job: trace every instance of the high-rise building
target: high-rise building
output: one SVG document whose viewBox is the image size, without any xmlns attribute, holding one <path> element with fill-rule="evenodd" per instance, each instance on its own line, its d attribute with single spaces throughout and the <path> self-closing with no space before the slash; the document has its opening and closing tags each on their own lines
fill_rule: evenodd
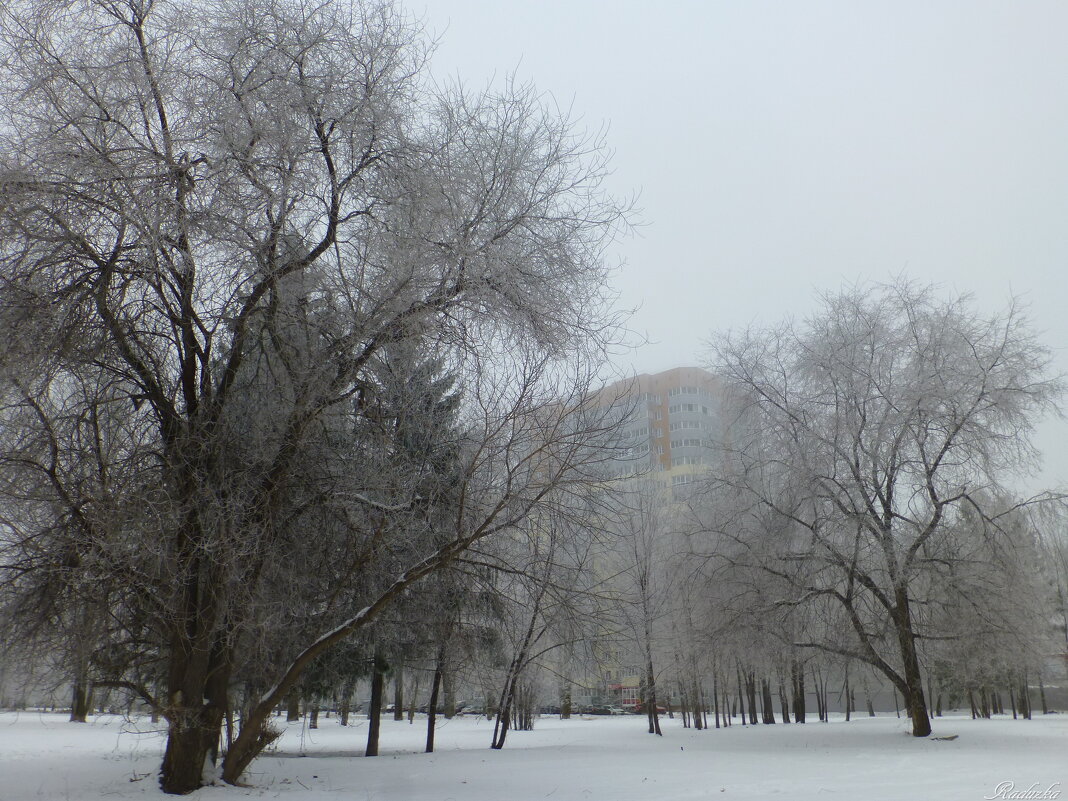
<svg viewBox="0 0 1068 801">
<path fill-rule="evenodd" d="M 721 460 L 732 417 L 730 398 L 725 381 L 699 367 L 676 367 L 662 372 L 638 375 L 607 386 L 598 394 L 599 408 L 614 411 L 613 419 L 621 422 L 617 455 L 611 466 L 612 477 L 621 482 L 636 481 L 625 489 L 638 491 L 626 500 L 634 504 L 639 496 L 656 508 L 662 524 L 689 493 L 696 478 L 710 470 Z M 637 638 L 611 631 L 594 643 L 591 673 L 575 684 L 574 695 L 580 704 L 606 704 L 630 710 L 641 701 L 643 653 Z M 669 703 L 670 690 L 660 696 L 660 703 Z"/>
<path fill-rule="evenodd" d="M 726 387 L 722 379 L 699 367 L 677 367 L 659 373 L 638 375 L 611 385 L 604 390 L 604 395 L 620 408 L 627 419 L 622 432 L 625 447 L 613 466 L 616 478 L 642 474 L 668 488 L 687 484 L 712 464 L 727 432 L 728 414 Z"/>
</svg>

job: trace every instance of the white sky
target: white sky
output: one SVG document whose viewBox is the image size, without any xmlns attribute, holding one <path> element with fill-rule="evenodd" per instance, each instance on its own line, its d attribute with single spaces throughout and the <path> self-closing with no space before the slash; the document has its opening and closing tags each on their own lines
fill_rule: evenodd
<svg viewBox="0 0 1068 801">
<path fill-rule="evenodd" d="M 440 41 L 432 71 L 479 86 L 512 72 L 574 111 L 592 131 L 606 125 L 615 157 L 611 188 L 619 196 L 638 191 L 644 225 L 614 249 L 624 264 L 616 282 L 622 305 L 639 307 L 631 326 L 652 341 L 620 361 L 626 367 L 648 372 L 703 361 L 703 343 L 713 331 L 808 314 L 819 290 L 835 290 L 845 282 L 887 280 L 899 273 L 958 292 L 973 292 L 980 309 L 1001 309 L 1013 292 L 1027 302 L 1061 373 L 1068 370 L 1068 4 L 1062 0 L 974 0 L 649 2 L 574 0 L 409 0 L 409 8 Z M 1033 485 L 1068 484 L 1068 424 L 1047 421 L 1036 440 L 1047 456 L 1046 472 Z"/>
</svg>

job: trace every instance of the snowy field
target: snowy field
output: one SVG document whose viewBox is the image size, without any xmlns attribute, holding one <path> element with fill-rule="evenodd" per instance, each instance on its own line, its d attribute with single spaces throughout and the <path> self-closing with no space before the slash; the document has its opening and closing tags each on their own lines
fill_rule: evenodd
<svg viewBox="0 0 1068 801">
<path fill-rule="evenodd" d="M 645 734 L 643 717 L 541 718 L 533 732 L 512 732 L 503 752 L 488 749 L 492 725 L 484 719 L 462 718 L 442 722 L 436 733 L 437 754 L 421 754 L 425 723 L 383 721 L 380 758 L 361 758 L 366 720 L 344 729 L 331 717 L 314 732 L 292 723 L 274 750 L 254 763 L 245 788 L 209 787 L 192 796 L 200 801 L 275 798 L 291 801 L 342 799 L 346 801 L 620 801 L 718 798 L 877 801 L 976 801 L 994 798 L 1039 798 L 1025 792 L 1060 791 L 1068 780 L 1068 715 L 1052 715 L 1027 721 L 945 718 L 935 721 L 936 736 L 959 735 L 953 741 L 909 738 L 907 721 L 893 716 L 805 724 L 741 727 L 701 732 L 682 729 L 680 721 L 665 720 L 662 739 Z M 0 713 L 0 800 L 85 799 L 96 801 L 164 796 L 155 784 L 163 737 L 145 720 L 133 722 L 114 716 L 99 716 L 86 725 L 68 724 L 65 714 Z"/>
</svg>

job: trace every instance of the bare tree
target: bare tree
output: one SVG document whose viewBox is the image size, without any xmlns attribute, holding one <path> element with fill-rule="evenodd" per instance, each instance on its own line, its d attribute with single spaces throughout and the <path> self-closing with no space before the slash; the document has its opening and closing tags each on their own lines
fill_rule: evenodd
<svg viewBox="0 0 1068 801">
<path fill-rule="evenodd" d="M 665 567 L 668 563 L 669 539 L 665 523 L 666 511 L 660 507 L 667 502 L 658 496 L 663 492 L 655 481 L 631 482 L 631 490 L 623 501 L 626 507 L 619 517 L 618 568 L 617 578 L 620 596 L 624 601 L 623 609 L 624 626 L 641 658 L 641 682 L 643 710 L 648 720 L 648 733 L 661 735 L 658 707 L 657 678 L 659 674 L 655 661 L 665 640 L 660 631 L 668 611 L 668 600 Z"/>
<path fill-rule="evenodd" d="M 504 613 L 501 628 L 510 658 L 502 677 L 491 748 L 502 749 L 515 720 L 526 730 L 533 728 L 536 698 L 533 688 L 539 672 L 590 634 L 590 630 L 602 621 L 603 596 L 598 592 L 592 570 L 594 553 L 603 540 L 603 527 L 613 496 L 608 486 L 590 495 L 585 507 L 569 505 L 530 519 L 525 529 L 498 543 L 494 553 L 482 553 L 483 562 L 497 570 L 496 586 Z"/>
<path fill-rule="evenodd" d="M 169 725 L 161 782 L 167 793 L 198 788 L 215 757 L 232 681 L 244 669 L 243 646 L 270 654 L 226 759 L 223 778 L 233 783 L 271 736 L 266 719 L 312 659 L 375 618 L 412 583 L 447 564 L 473 542 L 517 524 L 552 493 L 583 480 L 596 427 L 564 431 L 548 410 L 574 394 L 554 376 L 553 360 L 595 356 L 613 334 L 600 253 L 622 219 L 620 206 L 600 193 L 605 151 L 524 87 L 474 95 L 459 88 L 431 94 L 419 74 L 426 52 L 418 30 L 389 3 L 224 2 L 210 8 L 176 1 L 97 0 L 77 5 L 21 0 L 0 8 L 0 46 L 6 72 L 0 95 L 0 294 L 6 330 L 19 332 L 2 346 L 0 366 L 20 380 L 4 387 L 5 580 L 17 596 L 32 574 L 71 554 L 81 565 L 90 561 L 129 596 L 120 626 L 157 660 L 163 690 L 115 676 L 165 715 Z M 389 523 L 419 504 L 412 486 L 379 481 L 358 424 L 380 391 L 371 366 L 395 342 L 446 352 L 468 402 L 460 501 L 447 540 L 390 546 L 403 527 Z M 299 592 L 307 642 L 284 645 L 271 640 L 272 586 Z M 117 429 L 86 455 L 79 438 L 94 410 L 107 410 Z M 328 590 L 341 566 L 361 579 L 348 596 Z M 486 355 L 517 352 L 512 376 Z M 79 480 L 93 456 L 101 463 L 93 482 Z M 370 581 L 385 564 L 393 563 L 392 582 Z M 306 600 L 323 593 L 330 602 L 317 608 Z M 347 603 L 364 604 L 359 614 L 345 615 Z"/>
<path fill-rule="evenodd" d="M 818 607 L 835 637 L 821 640 L 800 634 L 796 643 L 865 661 L 879 669 L 903 695 L 917 737 L 930 734 L 916 633 L 923 622 L 914 605 L 925 573 L 936 572 L 944 557 L 954 510 L 969 508 L 988 520 L 999 512 L 986 502 L 1015 470 L 1026 469 L 1035 455 L 1027 436 L 1039 415 L 1052 407 L 1061 385 L 1046 375 L 1049 358 L 1015 302 L 1004 312 L 983 319 L 965 298 L 940 301 L 934 291 L 902 283 L 824 296 L 821 309 L 807 322 L 723 337 L 714 348 L 715 365 L 749 399 L 738 428 L 741 435 L 731 453 L 733 468 L 720 478 L 746 499 L 741 511 L 747 536 L 735 540 L 774 582 L 782 605 Z"/>
</svg>

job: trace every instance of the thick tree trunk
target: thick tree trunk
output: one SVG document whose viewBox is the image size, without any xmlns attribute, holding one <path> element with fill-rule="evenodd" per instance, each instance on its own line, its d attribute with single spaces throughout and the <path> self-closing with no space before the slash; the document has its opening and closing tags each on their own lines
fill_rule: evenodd
<svg viewBox="0 0 1068 801">
<path fill-rule="evenodd" d="M 300 691 L 299 687 L 294 687 L 287 697 L 287 711 L 286 718 L 287 722 L 294 722 L 300 720 Z"/>
<path fill-rule="evenodd" d="M 229 661 L 220 637 L 209 639 L 206 620 L 195 620 L 191 627 L 202 636 L 190 638 L 187 631 L 175 632 L 170 651 L 169 680 L 169 702 L 164 711 L 168 721 L 168 734 L 160 777 L 160 785 L 165 793 L 185 794 L 193 791 L 210 779 L 209 772 L 217 763 L 225 713 L 229 706 L 228 694 L 230 673 Z M 203 607 L 204 601 L 197 599 L 195 609 Z M 204 609 L 205 615 L 210 615 L 211 609 Z"/>
<path fill-rule="evenodd" d="M 562 695 L 560 718 L 563 720 L 570 719 L 572 712 L 572 700 L 570 683 L 565 685 Z"/>
<path fill-rule="evenodd" d="M 320 708 L 318 701 L 311 703 L 309 710 L 309 729 L 318 729 L 318 719 Z"/>
<path fill-rule="evenodd" d="M 771 691 L 770 682 L 766 677 L 762 681 L 762 701 L 763 709 L 762 724 L 776 724 L 774 713 L 774 704 Z"/>
<path fill-rule="evenodd" d="M 72 706 L 70 718 L 70 722 L 86 722 L 88 713 L 91 709 L 92 703 L 92 692 L 87 682 L 80 678 L 73 684 L 72 699 Z"/>
<path fill-rule="evenodd" d="M 180 714 L 173 711 L 161 773 L 161 786 L 165 793 L 186 794 L 199 788 L 207 778 L 206 773 L 216 760 L 222 721 L 222 711 L 215 708 L 203 707 L 199 709 L 189 709 Z"/>
<path fill-rule="evenodd" d="M 383 657 L 376 651 L 373 660 L 373 667 L 371 689 L 368 714 L 368 736 L 365 756 L 377 756 L 379 752 L 379 739 L 381 723 L 381 713 L 383 701 L 386 665 Z"/>
<path fill-rule="evenodd" d="M 924 697 L 922 680 L 914 634 L 911 622 L 910 603 L 906 587 L 899 585 L 895 591 L 895 608 L 894 621 L 896 626 L 904 673 L 904 681 L 905 685 L 902 689 L 906 708 L 912 720 L 912 733 L 914 737 L 925 737 L 931 734 L 931 726 Z"/>
</svg>

